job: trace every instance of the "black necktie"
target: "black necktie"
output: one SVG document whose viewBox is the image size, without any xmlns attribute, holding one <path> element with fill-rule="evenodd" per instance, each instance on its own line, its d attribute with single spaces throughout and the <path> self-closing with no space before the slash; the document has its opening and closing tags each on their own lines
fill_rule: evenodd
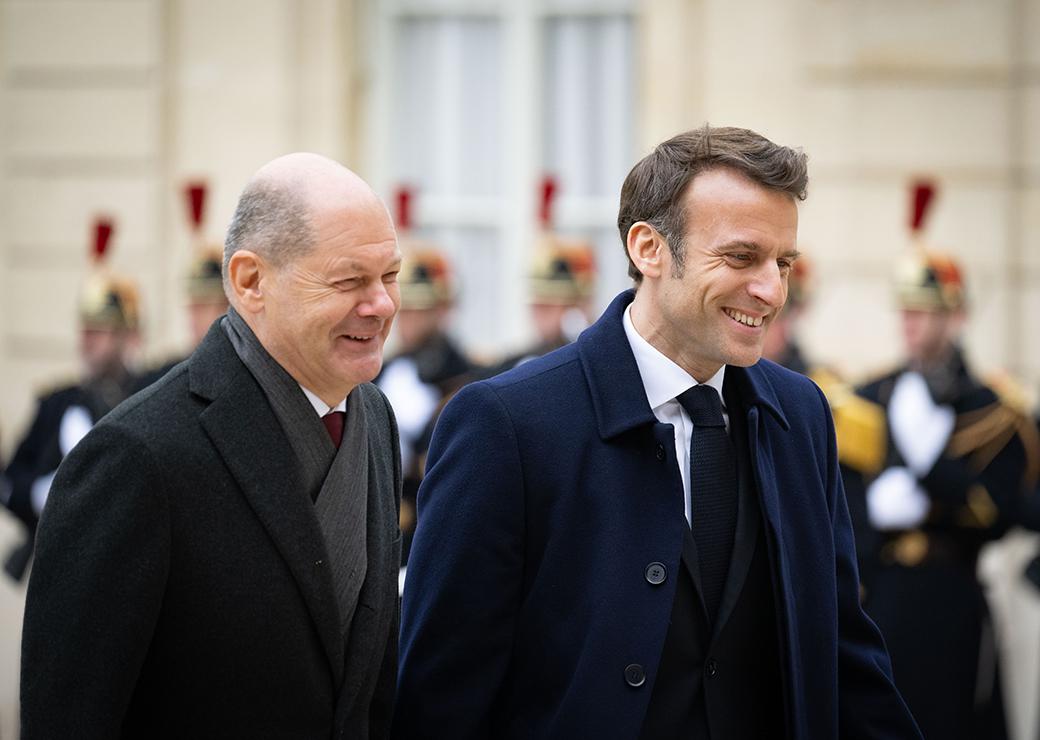
<svg viewBox="0 0 1040 740">
<path fill-rule="evenodd" d="M 701 584 L 706 605 L 713 624 L 716 618 L 731 559 L 737 515 L 737 465 L 734 449 L 726 430 L 719 393 L 713 387 L 701 384 L 692 387 L 676 398 L 690 416 L 694 426 L 692 434 L 690 454 L 690 477 L 692 530 L 700 564 Z"/>
<path fill-rule="evenodd" d="M 321 418 L 336 448 L 340 446 L 343 434 L 345 421 L 345 411 L 329 411 L 329 412 Z"/>
</svg>

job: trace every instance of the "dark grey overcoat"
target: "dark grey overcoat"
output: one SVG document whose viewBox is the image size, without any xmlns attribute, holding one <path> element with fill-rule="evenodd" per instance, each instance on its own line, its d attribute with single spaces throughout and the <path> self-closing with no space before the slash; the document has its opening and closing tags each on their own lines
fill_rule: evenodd
<svg viewBox="0 0 1040 740">
<path fill-rule="evenodd" d="M 161 380 L 116 408 L 71 452 L 59 471 L 39 528 L 36 562 L 29 583 L 22 647 L 22 730 L 24 738 L 354 738 L 386 736 L 392 706 L 397 644 L 400 467 L 396 426 L 389 406 L 375 386 L 363 385 L 370 448 L 367 529 L 368 568 L 348 642 L 343 637 L 325 545 L 313 505 L 296 482 L 289 442 L 258 384 L 237 355 L 217 322 L 194 354 Z"/>
</svg>

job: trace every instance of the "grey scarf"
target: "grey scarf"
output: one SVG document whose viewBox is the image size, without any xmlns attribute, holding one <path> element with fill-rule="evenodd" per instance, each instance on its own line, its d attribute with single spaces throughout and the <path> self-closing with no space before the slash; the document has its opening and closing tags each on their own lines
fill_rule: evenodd
<svg viewBox="0 0 1040 740">
<path fill-rule="evenodd" d="M 366 527 L 369 457 L 367 426 L 361 386 L 356 387 L 347 398 L 346 419 L 341 447 L 337 451 L 317 414 L 297 382 L 272 358 L 243 319 L 232 307 L 221 323 L 237 354 L 260 385 L 285 432 L 293 450 L 299 480 L 312 501 L 324 536 L 345 635 L 348 634 L 359 591 L 367 573 Z"/>
<path fill-rule="evenodd" d="M 233 308 L 229 308 L 221 323 L 237 354 L 260 385 L 288 438 L 293 450 L 304 491 L 314 500 L 317 496 L 336 454 L 336 449 L 317 414 L 297 382 L 272 358 L 243 319 Z"/>
</svg>

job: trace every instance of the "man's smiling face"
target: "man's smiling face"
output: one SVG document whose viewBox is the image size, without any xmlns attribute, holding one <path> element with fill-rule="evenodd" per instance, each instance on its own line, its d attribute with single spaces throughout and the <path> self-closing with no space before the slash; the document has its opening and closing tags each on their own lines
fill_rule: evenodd
<svg viewBox="0 0 1040 740">
<path fill-rule="evenodd" d="M 297 382 L 321 396 L 339 399 L 357 384 L 372 380 L 380 371 L 384 344 L 400 304 L 397 276 L 401 259 L 393 226 L 385 209 L 374 197 L 368 205 L 349 209 L 327 208 L 310 213 L 317 243 L 303 255 L 283 265 L 268 266 L 260 286 L 264 301 L 261 342 Z"/>
<path fill-rule="evenodd" d="M 683 195 L 686 219 L 682 261 L 676 260 L 665 247 L 661 254 L 661 276 L 644 280 L 638 291 L 647 291 L 646 339 L 702 383 L 724 365 L 749 366 L 760 360 L 766 330 L 786 302 L 788 276 L 796 254 L 798 212 L 795 201 L 789 194 L 763 187 L 734 170 L 721 167 L 702 172 L 691 181 Z"/>
</svg>

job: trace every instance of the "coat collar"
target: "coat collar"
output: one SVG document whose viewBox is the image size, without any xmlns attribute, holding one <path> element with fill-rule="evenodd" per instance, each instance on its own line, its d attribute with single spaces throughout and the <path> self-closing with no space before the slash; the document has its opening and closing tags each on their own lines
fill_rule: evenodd
<svg viewBox="0 0 1040 740">
<path fill-rule="evenodd" d="M 240 359 L 217 320 L 188 361 L 189 391 L 210 403 L 199 415 L 202 426 L 238 484 L 243 495 L 269 534 L 297 582 L 329 657 L 332 671 L 338 684 L 343 674 L 344 640 L 329 567 L 318 567 L 329 559 L 312 502 L 301 491 L 294 465 L 286 463 L 292 448 L 261 388 Z"/>
<path fill-rule="evenodd" d="M 622 314 L 635 295 L 635 290 L 625 290 L 614 299 L 600 318 L 577 339 L 577 351 L 589 384 L 599 432 L 602 439 L 609 439 L 642 425 L 655 423 L 656 419 L 642 390 L 643 383 L 622 324 Z M 790 427 L 769 377 L 776 369 L 769 361 L 761 361 L 755 365 L 747 368 L 727 366 L 727 378 L 732 377 L 741 384 L 741 395 L 748 407 L 760 406 L 768 410 L 786 431 Z"/>
</svg>

